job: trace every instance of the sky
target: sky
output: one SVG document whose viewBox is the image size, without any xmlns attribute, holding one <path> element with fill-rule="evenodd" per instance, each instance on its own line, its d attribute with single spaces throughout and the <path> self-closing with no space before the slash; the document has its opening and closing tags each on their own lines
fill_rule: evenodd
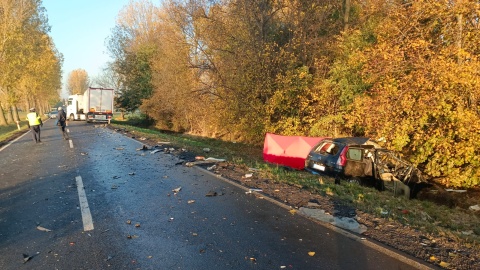
<svg viewBox="0 0 480 270">
<path fill-rule="evenodd" d="M 129 4 L 129 0 L 43 0 L 43 6 L 45 7 L 51 29 L 50 36 L 52 37 L 58 51 L 63 54 L 64 60 L 62 71 L 63 69 L 62 88 L 65 96 L 65 83 L 70 72 L 76 69 L 85 69 L 90 79 L 99 75 L 107 62 L 111 61 L 106 45 L 106 40 L 111 34 L 111 29 L 114 28 L 119 11 L 125 6 Z"/>
</svg>

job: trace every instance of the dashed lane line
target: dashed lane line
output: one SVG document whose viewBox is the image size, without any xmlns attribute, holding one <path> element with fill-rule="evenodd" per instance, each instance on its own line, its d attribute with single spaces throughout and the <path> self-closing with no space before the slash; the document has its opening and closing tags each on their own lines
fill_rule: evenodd
<svg viewBox="0 0 480 270">
<path fill-rule="evenodd" d="M 86 195 L 84 188 L 83 182 L 81 176 L 77 176 L 76 179 L 77 188 L 79 197 L 80 207 L 84 229 L 84 231 L 89 231 L 94 229 L 93 222 Z"/>
</svg>

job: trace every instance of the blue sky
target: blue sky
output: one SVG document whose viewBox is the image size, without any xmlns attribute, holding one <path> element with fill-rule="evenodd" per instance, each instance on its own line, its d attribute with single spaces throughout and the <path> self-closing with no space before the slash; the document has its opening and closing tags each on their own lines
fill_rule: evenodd
<svg viewBox="0 0 480 270">
<path fill-rule="evenodd" d="M 50 36 L 52 37 L 57 48 L 64 55 L 63 72 L 63 76 L 62 80 L 64 84 L 62 88 L 65 89 L 65 84 L 68 74 L 73 70 L 80 68 L 86 70 L 90 78 L 96 77 L 100 73 L 106 62 L 111 60 L 108 54 L 105 41 L 111 34 L 111 30 L 115 25 L 117 16 L 120 10 L 125 6 L 129 4 L 129 0 L 43 0 L 43 6 L 47 9 L 47 14 L 51 28 Z"/>
</svg>

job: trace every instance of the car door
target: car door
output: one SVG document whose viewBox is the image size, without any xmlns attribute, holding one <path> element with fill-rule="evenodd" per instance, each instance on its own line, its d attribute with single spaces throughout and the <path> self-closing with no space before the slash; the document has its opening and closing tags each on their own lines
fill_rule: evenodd
<svg viewBox="0 0 480 270">
<path fill-rule="evenodd" d="M 373 176 L 372 170 L 373 166 L 373 154 L 370 149 L 374 148 L 366 145 L 360 146 L 349 146 L 346 155 L 346 163 L 344 169 L 344 175 L 352 177 L 369 177 Z"/>
</svg>

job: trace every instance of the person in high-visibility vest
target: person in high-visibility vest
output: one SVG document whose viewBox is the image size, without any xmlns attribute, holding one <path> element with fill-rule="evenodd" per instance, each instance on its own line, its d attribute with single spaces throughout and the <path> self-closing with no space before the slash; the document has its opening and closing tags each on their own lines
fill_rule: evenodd
<svg viewBox="0 0 480 270">
<path fill-rule="evenodd" d="M 37 114 L 35 108 L 31 108 L 29 113 L 27 115 L 26 120 L 28 121 L 28 125 L 32 132 L 33 140 L 34 138 L 35 143 L 41 143 L 40 136 L 40 127 L 43 126 L 43 123 L 40 116 Z"/>
</svg>

